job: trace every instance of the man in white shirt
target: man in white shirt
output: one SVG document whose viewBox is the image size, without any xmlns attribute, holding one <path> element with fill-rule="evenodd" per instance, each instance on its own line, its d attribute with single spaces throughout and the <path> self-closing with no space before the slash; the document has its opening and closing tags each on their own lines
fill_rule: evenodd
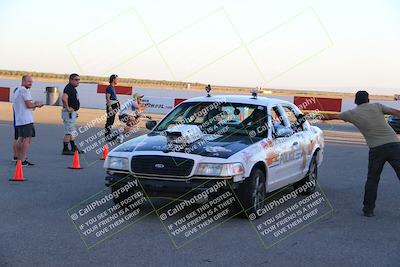
<svg viewBox="0 0 400 267">
<path fill-rule="evenodd" d="M 27 75 L 22 77 L 22 81 L 21 86 L 16 89 L 13 95 L 12 101 L 13 103 L 13 109 L 15 113 L 15 120 L 16 132 L 18 137 L 17 144 L 17 154 L 18 160 L 21 160 L 23 166 L 33 166 L 34 164 L 27 161 L 26 158 L 29 146 L 31 143 L 32 137 L 35 137 L 35 130 L 33 122 L 33 116 L 32 112 L 37 107 L 41 108 L 44 104 L 40 102 L 33 102 L 32 97 L 30 91 L 33 82 L 31 77 Z"/>
<path fill-rule="evenodd" d="M 124 127 L 123 134 L 118 135 L 117 137 L 119 142 L 122 144 L 123 140 L 136 124 L 138 124 L 140 117 L 142 117 L 142 113 L 144 109 L 144 105 L 141 102 L 141 100 L 144 96 L 137 93 L 133 93 L 132 98 L 132 99 L 127 101 L 127 102 L 120 105 L 119 116 L 119 120 L 127 125 Z M 145 117 L 149 118 L 149 116 Z"/>
</svg>

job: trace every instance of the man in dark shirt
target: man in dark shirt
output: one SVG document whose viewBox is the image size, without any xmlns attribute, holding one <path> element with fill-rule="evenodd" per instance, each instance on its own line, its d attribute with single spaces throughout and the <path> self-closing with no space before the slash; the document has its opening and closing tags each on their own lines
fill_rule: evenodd
<svg viewBox="0 0 400 267">
<path fill-rule="evenodd" d="M 115 120 L 115 116 L 118 111 L 119 107 L 119 102 L 117 98 L 115 87 L 118 83 L 118 75 L 114 74 L 110 76 L 109 80 L 109 84 L 106 89 L 106 106 L 107 120 L 105 126 L 105 137 L 106 141 L 111 141 L 117 138 L 118 135 L 111 136 L 111 131 Z"/>
<path fill-rule="evenodd" d="M 69 76 L 69 82 L 64 89 L 62 98 L 63 106 L 62 113 L 62 117 L 64 125 L 64 134 L 62 155 L 73 155 L 76 150 L 80 153 L 82 153 L 76 146 L 75 141 L 75 137 L 77 134 L 75 123 L 77 118 L 77 112 L 80 108 L 80 104 L 78 94 L 76 89 L 79 85 L 80 79 L 79 75 L 74 73 Z M 70 150 L 68 146 L 69 142 L 71 146 Z"/>
</svg>

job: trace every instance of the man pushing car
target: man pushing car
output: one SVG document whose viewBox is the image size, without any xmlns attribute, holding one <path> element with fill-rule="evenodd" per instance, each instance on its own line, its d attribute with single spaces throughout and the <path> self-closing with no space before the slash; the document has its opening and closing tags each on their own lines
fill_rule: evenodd
<svg viewBox="0 0 400 267">
<path fill-rule="evenodd" d="M 355 99 L 356 108 L 341 113 L 337 115 L 324 115 L 324 120 L 339 119 L 352 123 L 357 127 L 364 137 L 370 149 L 369 154 L 368 173 L 367 180 L 365 185 L 364 204 L 363 210 L 364 216 L 370 217 L 374 216 L 374 210 L 377 197 L 377 191 L 381 173 L 386 162 L 390 164 L 395 171 L 400 180 L 400 141 L 392 128 L 390 127 L 385 119 L 385 114 L 400 116 L 400 111 L 383 105 L 379 103 L 369 103 L 369 94 L 365 91 L 357 91 Z"/>
</svg>

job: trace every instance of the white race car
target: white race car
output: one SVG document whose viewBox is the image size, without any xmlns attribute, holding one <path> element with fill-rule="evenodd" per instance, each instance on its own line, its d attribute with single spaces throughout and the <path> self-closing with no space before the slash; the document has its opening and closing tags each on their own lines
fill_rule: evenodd
<svg viewBox="0 0 400 267">
<path fill-rule="evenodd" d="M 221 95 L 194 98 L 186 100 L 174 108 L 159 122 L 149 121 L 146 125 L 150 132 L 121 144 L 110 152 L 104 164 L 107 173 L 106 184 L 114 192 L 132 180 L 138 180 L 148 195 L 182 195 L 188 192 L 206 190 L 222 180 L 227 188 L 235 190 L 244 208 L 254 212 L 261 208 L 267 193 L 292 184 L 297 188 L 309 184 L 304 193 L 310 194 L 315 191 L 318 166 L 322 163 L 324 148 L 324 140 L 322 131 L 308 122 L 300 110 L 290 102 L 264 97 L 237 95 Z M 120 194 L 119 198 L 124 198 L 132 193 Z"/>
</svg>

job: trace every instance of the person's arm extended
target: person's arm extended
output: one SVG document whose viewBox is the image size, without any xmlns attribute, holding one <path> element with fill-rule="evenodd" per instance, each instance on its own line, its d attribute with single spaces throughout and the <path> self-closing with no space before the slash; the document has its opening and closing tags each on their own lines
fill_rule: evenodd
<svg viewBox="0 0 400 267">
<path fill-rule="evenodd" d="M 338 114 L 324 114 L 321 119 L 324 120 L 341 120 L 341 119 Z"/>
<path fill-rule="evenodd" d="M 398 117 L 400 117 L 400 110 L 398 110 L 393 108 L 389 108 L 385 113 L 385 114 L 392 115 Z"/>
<path fill-rule="evenodd" d="M 62 100 L 64 108 L 69 112 L 72 112 L 73 110 L 70 106 L 69 108 L 68 101 L 68 94 L 64 93 L 63 92 Z"/>
</svg>

